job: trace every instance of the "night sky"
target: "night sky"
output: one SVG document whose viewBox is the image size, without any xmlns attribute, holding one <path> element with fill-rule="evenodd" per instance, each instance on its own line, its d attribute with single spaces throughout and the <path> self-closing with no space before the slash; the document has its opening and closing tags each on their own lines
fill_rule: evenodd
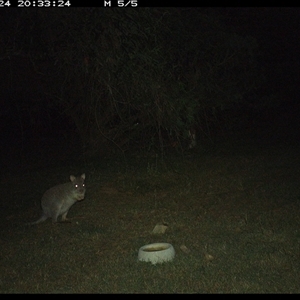
<svg viewBox="0 0 300 300">
<path fill-rule="evenodd" d="M 274 89 L 284 95 L 292 97 L 297 97 L 299 89 L 298 85 L 299 79 L 299 57 L 300 41 L 299 37 L 300 27 L 300 9 L 296 7 L 290 8 L 280 7 L 282 8 L 229 8 L 225 9 L 225 20 L 235 28 L 239 33 L 254 36 L 258 41 L 262 50 L 262 58 L 261 63 L 266 67 L 267 73 L 270 79 L 269 84 L 269 88 Z M 294 101 L 298 102 L 296 98 Z"/>
<path fill-rule="evenodd" d="M 256 38 L 260 47 L 261 51 L 259 62 L 264 68 L 267 79 L 259 91 L 263 97 L 271 94 L 275 94 L 283 100 L 278 108 L 273 121 L 275 124 L 278 114 L 285 113 L 285 122 L 291 122 L 293 130 L 298 133 L 298 112 L 300 112 L 299 105 L 299 69 L 300 65 L 299 60 L 299 54 L 300 12 L 300 8 L 215 8 L 223 22 L 230 26 L 239 34 L 243 36 L 252 36 Z M 18 133 L 21 129 L 26 131 L 26 127 L 22 129 L 17 116 L 18 112 L 7 109 L 9 103 L 14 97 L 18 101 L 26 101 L 26 97 L 32 97 L 32 95 L 22 93 L 22 87 L 30 85 L 38 84 L 38 79 L 30 78 L 33 75 L 26 72 L 27 68 L 22 59 L 16 52 L 14 56 L 8 55 L 10 49 L 5 49 L 5 45 L 2 45 L 2 49 L 0 57 L 1 67 L 1 94 L 2 108 L 1 115 L 1 131 L 2 149 L 1 153 L 2 157 L 1 161 L 8 164 L 6 157 L 12 157 L 12 153 L 18 148 L 17 154 L 20 149 L 20 133 Z M 45 122 L 45 128 L 40 128 L 44 135 L 52 135 L 65 125 L 61 119 L 55 116 L 55 112 L 52 111 L 52 126 L 49 130 Z M 5 33 L 5 26 L 13 26 L 5 22 L 9 19 L 5 13 L 0 12 L 0 17 L 4 23 L 2 29 Z M 10 72 L 14 72 L 14 78 L 18 78 L 17 82 L 12 86 L 7 86 L 8 79 L 11 75 Z M 37 150 L 34 144 L 29 151 Z M 40 115 L 43 119 L 45 112 L 41 111 Z M 54 123 L 58 124 L 58 127 L 53 126 Z M 62 130 L 68 130 L 67 126 Z"/>
</svg>

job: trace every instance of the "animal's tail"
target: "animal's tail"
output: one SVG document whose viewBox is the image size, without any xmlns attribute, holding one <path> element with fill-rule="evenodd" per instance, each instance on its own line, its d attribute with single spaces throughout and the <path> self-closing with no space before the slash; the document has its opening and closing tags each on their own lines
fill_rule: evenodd
<svg viewBox="0 0 300 300">
<path fill-rule="evenodd" d="M 26 223 L 26 225 L 33 225 L 38 224 L 44 221 L 49 217 L 43 214 L 37 221 L 33 222 Z"/>
</svg>

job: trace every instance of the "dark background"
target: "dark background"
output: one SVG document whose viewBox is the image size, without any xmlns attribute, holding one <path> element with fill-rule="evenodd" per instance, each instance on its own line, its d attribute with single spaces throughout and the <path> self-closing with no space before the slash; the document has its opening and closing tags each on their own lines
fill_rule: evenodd
<svg viewBox="0 0 300 300">
<path fill-rule="evenodd" d="M 102 157 L 114 151 L 127 151 L 136 146 L 139 152 L 150 148 L 139 146 L 147 140 L 146 136 L 156 137 L 154 132 L 159 130 L 149 121 L 140 127 L 144 137 L 139 145 L 129 142 L 129 132 L 134 132 L 128 124 L 150 119 L 145 112 L 140 112 L 141 103 L 132 105 L 129 114 L 115 116 L 110 114 L 110 120 L 103 124 L 103 131 L 93 135 L 83 126 L 75 122 L 87 123 L 85 119 L 80 120 L 68 113 L 81 101 L 82 97 L 67 108 L 69 103 L 57 101 L 58 93 L 51 92 L 66 89 L 64 93 L 66 99 L 77 98 L 76 88 L 73 93 L 70 81 L 77 87 L 84 80 L 77 75 L 78 65 L 90 67 L 91 55 L 76 60 L 80 51 L 73 47 L 74 57 L 66 52 L 65 68 L 68 72 L 64 74 L 60 64 L 63 56 L 64 47 L 63 43 L 55 44 L 56 36 L 47 44 L 46 33 L 47 23 L 37 26 L 39 17 L 35 9 L 25 13 L 15 9 L 0 11 L 1 28 L 0 83 L 1 110 L 0 115 L 1 160 L 2 170 L 8 171 L 21 165 L 28 165 L 42 157 L 52 164 L 57 159 L 63 161 L 71 157 L 80 157 L 84 154 Z M 233 32 L 243 37 L 250 36 L 255 39 L 259 47 L 256 62 L 263 75 L 263 79 L 253 93 L 246 93 L 245 100 L 239 102 L 238 111 L 234 103 L 225 110 L 220 108 L 217 112 L 216 125 L 210 128 L 217 128 L 215 133 L 212 129 L 209 134 L 210 140 L 216 140 L 220 127 L 224 138 L 232 133 L 232 125 L 227 125 L 232 116 L 245 124 L 236 130 L 237 138 L 251 136 L 252 129 L 257 137 L 266 132 L 268 137 L 276 142 L 287 141 L 295 144 L 299 138 L 299 37 L 300 27 L 299 8 L 216 8 L 202 9 L 201 13 L 212 15 Z M 102 78 L 94 70 L 93 77 L 86 81 L 84 88 L 87 95 Z M 118 30 L 109 35 L 117 37 L 115 41 L 111 41 L 114 48 L 108 48 L 107 53 L 118 48 Z M 63 27 L 56 32 L 63 34 L 82 30 L 81 29 Z M 98 59 L 93 62 L 93 71 L 96 65 L 103 68 L 103 62 Z M 177 124 L 172 131 L 177 133 L 176 137 L 183 135 Z M 97 16 L 96 9 L 86 9 L 91 16 Z M 104 30 L 109 30 L 110 23 L 107 21 L 102 24 Z M 198 114 L 195 118 L 201 125 L 202 115 Z M 158 137 L 164 139 L 171 140 L 167 134 Z M 76 81 L 65 74 L 75 74 Z M 108 60 L 114 61 L 117 56 L 111 55 Z M 71 43 L 71 33 L 65 43 Z M 190 11 L 194 18 L 196 8 Z M 91 73 L 83 72 L 86 79 Z M 86 106 L 94 110 L 89 101 Z M 164 14 L 157 13 L 157 20 Z M 164 125 L 164 129 L 173 127 L 170 125 Z M 116 133 L 113 129 L 117 127 L 121 129 Z M 83 48 L 85 41 L 77 47 Z M 115 20 L 121 16 L 118 11 Z M 169 124 L 175 124 L 170 118 Z M 111 84 L 110 88 L 118 88 Z M 94 136 L 101 137 L 98 141 Z M 189 18 L 187 12 L 184 18 Z M 266 139 L 266 134 L 260 140 Z M 135 112 L 132 107 L 138 108 Z M 58 55 L 56 60 L 54 53 Z M 175 66 L 169 66 L 170 70 Z"/>
<path fill-rule="evenodd" d="M 299 40 L 298 33 L 300 29 L 300 20 L 299 22 L 300 12 L 298 7 L 284 7 L 272 8 L 268 7 L 262 8 L 227 8 L 224 10 L 225 18 L 238 32 L 248 34 L 254 36 L 258 41 L 261 47 L 262 55 L 260 63 L 265 66 L 267 75 L 269 79 L 267 87 L 270 91 L 274 90 L 278 93 L 282 93 L 287 96 L 292 98 L 297 103 L 297 99 L 299 76 Z"/>
</svg>

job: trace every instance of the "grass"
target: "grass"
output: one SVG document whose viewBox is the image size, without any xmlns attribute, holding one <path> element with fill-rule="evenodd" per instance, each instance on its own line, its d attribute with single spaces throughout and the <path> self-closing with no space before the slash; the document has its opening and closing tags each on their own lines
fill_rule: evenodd
<svg viewBox="0 0 300 300">
<path fill-rule="evenodd" d="M 119 158 L 110 158 L 76 167 L 69 163 L 59 167 L 33 168 L 14 174 L 3 176 L 1 183 L 0 242 L 1 246 L 0 263 L 0 293 L 296 293 L 300 292 L 299 257 L 300 235 L 300 171 L 299 146 L 288 144 L 262 144 L 242 142 L 224 143 L 213 149 L 199 149 L 186 155 L 170 155 L 162 162 L 155 156 L 139 156 L 128 158 L 127 165 Z M 50 220 L 35 226 L 30 227 L 23 225 L 38 218 L 40 212 L 39 201 L 44 191 L 51 186 L 66 181 L 71 173 L 81 174 L 82 170 L 86 172 L 87 195 L 85 200 L 72 207 L 69 213 L 72 223 L 53 225 Z M 137 260 L 138 251 L 141 246 L 154 242 L 170 242 L 177 253 L 173 262 L 154 266 Z M 168 223 L 166 234 L 154 236 L 151 232 L 157 223 Z M 183 244 L 191 251 L 187 254 L 180 249 Z"/>
</svg>

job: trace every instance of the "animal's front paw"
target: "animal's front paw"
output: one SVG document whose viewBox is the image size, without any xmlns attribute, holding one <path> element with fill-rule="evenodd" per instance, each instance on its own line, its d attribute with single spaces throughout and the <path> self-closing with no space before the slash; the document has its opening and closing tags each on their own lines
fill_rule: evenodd
<svg viewBox="0 0 300 300">
<path fill-rule="evenodd" d="M 62 218 L 61 224 L 62 223 L 71 223 L 72 221 L 70 219 L 66 218 Z"/>
<path fill-rule="evenodd" d="M 69 220 L 65 220 L 67 221 L 62 221 L 62 223 L 68 223 L 68 224 L 73 222 Z"/>
</svg>

